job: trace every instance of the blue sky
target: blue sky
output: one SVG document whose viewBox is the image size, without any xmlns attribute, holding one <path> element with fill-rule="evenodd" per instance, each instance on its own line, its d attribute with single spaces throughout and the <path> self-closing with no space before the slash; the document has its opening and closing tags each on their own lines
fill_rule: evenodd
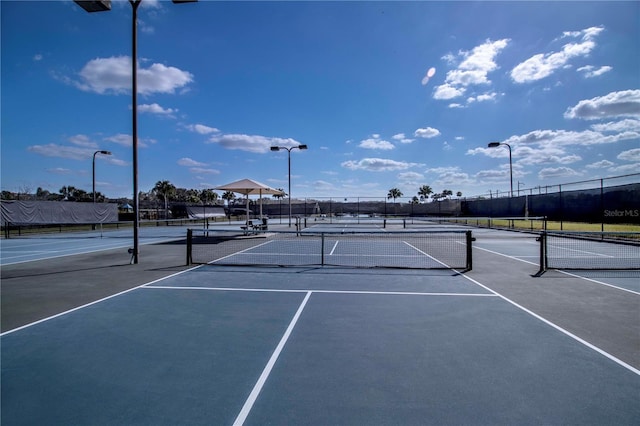
<svg viewBox="0 0 640 426">
<path fill-rule="evenodd" d="M 139 190 L 150 191 L 158 180 L 167 180 L 178 187 L 204 189 L 248 177 L 278 188 L 287 188 L 287 152 L 271 152 L 269 146 L 309 145 L 308 151 L 292 150 L 292 197 L 386 197 L 390 188 L 399 188 L 405 196 L 416 196 L 419 186 L 430 185 L 436 193 L 446 189 L 469 196 L 509 190 L 508 148 L 487 148 L 487 142 L 502 141 L 512 146 L 514 184 L 526 188 L 640 172 L 640 2 L 201 2 L 178 5 L 163 1 L 143 0 L 139 13 L 138 50 L 139 72 Z M 64 184 L 92 191 L 92 154 L 97 150 L 111 150 L 112 156 L 97 155 L 96 189 L 111 198 L 132 196 L 131 99 L 130 86 L 131 8 L 128 2 L 114 1 L 110 12 L 88 14 L 71 1 L 1 1 L 2 189 L 15 192 L 42 188 L 57 193 Z"/>
</svg>

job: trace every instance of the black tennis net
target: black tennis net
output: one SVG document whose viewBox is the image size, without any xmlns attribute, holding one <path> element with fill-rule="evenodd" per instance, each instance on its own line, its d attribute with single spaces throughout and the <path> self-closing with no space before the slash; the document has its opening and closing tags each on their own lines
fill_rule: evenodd
<svg viewBox="0 0 640 426">
<path fill-rule="evenodd" d="M 333 266 L 363 268 L 457 269 L 468 270 L 472 269 L 471 231 L 367 231 L 332 232 L 307 230 L 301 231 L 256 231 L 249 234 L 235 231 L 196 229 L 189 229 L 187 239 L 187 264 L 302 266 Z"/>
<path fill-rule="evenodd" d="M 587 232 L 555 231 L 553 232 L 542 232 L 538 239 L 540 243 L 540 272 L 550 269 L 603 270 L 635 270 L 640 269 L 640 232 Z"/>
</svg>

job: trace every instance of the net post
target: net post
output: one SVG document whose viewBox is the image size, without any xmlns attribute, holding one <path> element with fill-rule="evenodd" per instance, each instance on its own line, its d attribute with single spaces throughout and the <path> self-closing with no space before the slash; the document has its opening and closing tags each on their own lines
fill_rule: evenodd
<svg viewBox="0 0 640 426">
<path fill-rule="evenodd" d="M 193 236 L 193 230 L 188 228 L 187 233 L 187 239 L 186 244 L 187 248 L 186 253 L 186 264 L 187 266 L 192 264 L 192 256 Z"/>
<path fill-rule="evenodd" d="M 321 234 L 321 265 L 324 266 L 325 262 L 324 256 L 325 250 L 324 252 L 325 240 L 325 234 L 323 231 Z"/>
<path fill-rule="evenodd" d="M 547 235 L 546 229 L 542 231 L 537 239 L 540 243 L 539 254 L 539 271 L 532 276 L 538 277 L 545 273 L 547 269 L 547 249 L 546 251 L 547 243 Z"/>
<path fill-rule="evenodd" d="M 472 269 L 472 241 L 474 240 L 472 236 L 472 231 L 470 230 L 465 231 L 466 237 L 466 271 L 471 271 Z"/>
<path fill-rule="evenodd" d="M 385 217 L 383 220 L 383 228 L 387 229 L 386 228 L 387 220 Z"/>
</svg>

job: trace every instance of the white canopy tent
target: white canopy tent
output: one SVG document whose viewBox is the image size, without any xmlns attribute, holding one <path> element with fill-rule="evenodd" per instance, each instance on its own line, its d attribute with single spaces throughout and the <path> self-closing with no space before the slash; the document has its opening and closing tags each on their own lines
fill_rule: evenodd
<svg viewBox="0 0 640 426">
<path fill-rule="evenodd" d="M 259 195 L 260 199 L 260 215 L 262 218 L 262 195 L 284 195 L 283 191 L 271 187 L 251 179 L 242 179 L 228 184 L 216 187 L 214 190 L 220 190 L 243 194 L 246 198 L 246 223 L 249 223 L 249 195 Z"/>
</svg>

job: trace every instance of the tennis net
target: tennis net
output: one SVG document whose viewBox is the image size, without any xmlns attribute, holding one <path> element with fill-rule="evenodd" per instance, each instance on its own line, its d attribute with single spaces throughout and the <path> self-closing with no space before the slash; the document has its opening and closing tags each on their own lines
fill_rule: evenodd
<svg viewBox="0 0 640 426">
<path fill-rule="evenodd" d="M 189 229 L 187 237 L 187 264 L 299 266 L 333 266 L 363 268 L 455 269 L 468 270 L 472 269 L 471 231 L 458 230 L 454 231 L 398 231 L 394 232 L 382 231 L 349 231 L 333 232 L 308 230 L 300 231 L 257 231 L 250 234 L 234 231 L 195 229 Z"/>
<path fill-rule="evenodd" d="M 615 270 L 635 270 L 640 269 L 640 232 L 578 232 L 564 231 L 562 232 L 542 232 L 538 240 L 540 244 L 540 272 L 550 269 Z"/>
</svg>

